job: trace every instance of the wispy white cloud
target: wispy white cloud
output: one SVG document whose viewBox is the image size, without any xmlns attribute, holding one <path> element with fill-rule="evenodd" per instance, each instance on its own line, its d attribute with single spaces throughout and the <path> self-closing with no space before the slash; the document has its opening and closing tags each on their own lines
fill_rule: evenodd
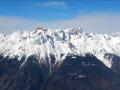
<svg viewBox="0 0 120 90">
<path fill-rule="evenodd" d="M 21 18 L 13 17 L 6 17 L 1 16 L 0 19 L 0 33 L 10 33 L 17 30 L 21 31 L 28 30 L 34 30 L 36 26 L 41 26 L 49 28 L 61 28 L 76 27 L 81 26 L 83 29 L 84 30 L 88 32 L 103 33 L 120 32 L 120 14 L 104 13 L 91 13 L 93 14 L 79 15 L 73 18 L 68 20 L 55 21 L 49 22 L 51 21 L 47 22 L 43 22 L 31 20 Z"/>
<path fill-rule="evenodd" d="M 109 33 L 116 32 L 120 32 L 120 14 L 104 13 L 91 13 L 93 14 L 79 15 L 69 20 L 59 21 L 60 22 L 55 22 L 56 24 L 54 25 L 61 27 L 76 27 L 81 26 L 85 31 L 99 33 Z"/>
<path fill-rule="evenodd" d="M 47 1 L 45 2 L 35 3 L 32 5 L 39 7 L 64 7 L 62 8 L 66 7 L 66 3 L 63 1 L 48 1 L 50 2 Z"/>
<path fill-rule="evenodd" d="M 15 17 L 4 16 L 0 16 L 0 33 L 8 33 L 6 34 L 10 33 L 14 31 L 20 31 L 29 30 L 29 31 L 34 29 L 38 24 L 39 23 L 40 25 L 40 22 L 35 21 L 21 18 Z"/>
</svg>

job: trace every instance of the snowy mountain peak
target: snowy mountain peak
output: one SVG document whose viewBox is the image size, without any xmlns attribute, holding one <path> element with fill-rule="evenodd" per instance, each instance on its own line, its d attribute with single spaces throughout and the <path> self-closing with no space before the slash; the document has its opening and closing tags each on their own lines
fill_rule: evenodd
<svg viewBox="0 0 120 90">
<path fill-rule="evenodd" d="M 1 55 L 8 56 L 12 58 L 16 56 L 20 57 L 19 58 L 19 60 L 24 56 L 28 57 L 32 55 L 37 55 L 40 61 L 47 57 L 48 57 L 49 59 L 50 55 L 54 55 L 56 59 L 56 62 L 63 60 L 68 54 L 80 55 L 84 55 L 83 56 L 87 53 L 90 53 L 94 55 L 103 62 L 106 66 L 111 67 L 112 61 L 104 56 L 106 55 L 104 54 L 109 53 L 114 54 L 120 56 L 120 37 L 118 34 L 117 36 L 105 34 L 104 35 L 100 34 L 87 33 L 83 32 L 81 28 L 79 28 L 61 29 L 56 30 L 41 28 L 43 27 L 38 27 L 37 30 L 30 32 L 27 31 L 23 32 L 15 32 L 10 35 L 4 36 L 6 35 L 0 34 L 0 51 Z M 60 56 L 63 55 L 62 57 Z"/>
<path fill-rule="evenodd" d="M 82 29 L 80 28 L 72 28 L 69 30 L 69 34 L 72 35 L 78 35 L 83 33 Z"/>
</svg>

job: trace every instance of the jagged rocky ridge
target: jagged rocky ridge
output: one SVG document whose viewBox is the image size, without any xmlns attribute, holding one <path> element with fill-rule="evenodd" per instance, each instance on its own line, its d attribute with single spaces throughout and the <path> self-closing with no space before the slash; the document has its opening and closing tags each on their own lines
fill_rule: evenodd
<svg viewBox="0 0 120 90">
<path fill-rule="evenodd" d="M 26 31 L 24 32 L 14 32 L 13 34 L 5 36 L 6 35 L 1 34 L 0 37 L 0 90 L 120 90 L 120 37 L 119 35 L 99 34 L 87 33 L 83 32 L 81 28 L 72 28 L 63 30 L 59 29 L 60 30 L 54 30 L 42 28 L 40 28 L 35 31 L 31 32 Z"/>
</svg>

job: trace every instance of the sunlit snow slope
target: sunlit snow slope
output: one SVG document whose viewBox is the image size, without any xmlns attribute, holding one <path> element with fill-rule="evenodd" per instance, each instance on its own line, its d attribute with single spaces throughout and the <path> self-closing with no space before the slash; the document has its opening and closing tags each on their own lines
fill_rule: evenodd
<svg viewBox="0 0 120 90">
<path fill-rule="evenodd" d="M 65 59 L 68 54 L 76 55 L 80 55 L 84 56 L 86 53 L 90 53 L 94 55 L 106 65 L 106 66 L 111 67 L 112 63 L 112 57 L 108 57 L 104 55 L 108 53 L 120 56 L 120 36 L 118 35 L 100 34 L 89 33 L 83 32 L 81 28 L 74 28 L 64 29 L 55 30 L 42 28 L 38 28 L 37 30 L 30 32 L 27 31 L 23 32 L 15 32 L 10 35 L 4 36 L 6 35 L 0 34 L 0 54 L 4 56 L 4 57 L 8 56 L 12 58 L 13 58 L 16 56 L 20 57 L 19 58 L 20 61 L 22 57 L 25 56 L 26 58 L 32 55 L 36 55 L 40 63 L 43 62 L 40 60 L 44 60 L 47 56 L 49 59 L 50 55 L 54 55 L 56 59 L 55 59 L 56 61 L 54 62 L 59 62 Z M 25 60 L 23 64 L 26 62 Z"/>
</svg>

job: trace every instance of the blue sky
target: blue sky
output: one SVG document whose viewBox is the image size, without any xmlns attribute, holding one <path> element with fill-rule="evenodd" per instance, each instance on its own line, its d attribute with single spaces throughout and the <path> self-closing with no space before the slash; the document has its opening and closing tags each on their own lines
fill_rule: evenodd
<svg viewBox="0 0 120 90">
<path fill-rule="evenodd" d="M 85 31 L 99 33 L 104 33 L 119 32 L 120 30 L 120 1 L 118 0 L 0 0 L 0 32 L 3 33 L 10 33 L 17 30 L 21 31 L 28 30 L 32 30 L 36 28 L 34 27 L 41 26 L 42 26 L 50 28 L 59 28 L 76 27 L 81 26 Z"/>
</svg>

